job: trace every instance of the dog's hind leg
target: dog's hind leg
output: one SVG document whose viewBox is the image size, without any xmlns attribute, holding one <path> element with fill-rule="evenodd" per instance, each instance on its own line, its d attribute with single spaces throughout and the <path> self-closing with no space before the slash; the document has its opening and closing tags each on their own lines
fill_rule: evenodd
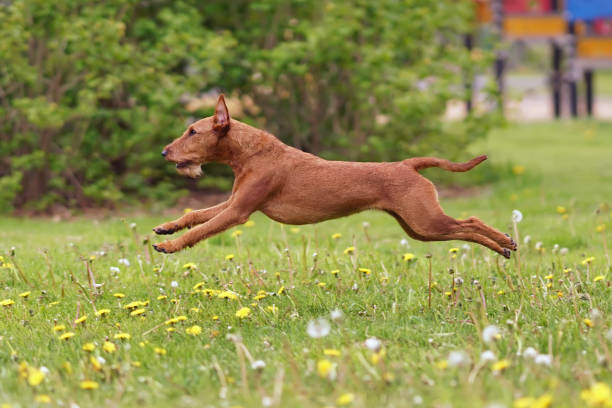
<svg viewBox="0 0 612 408">
<path fill-rule="evenodd" d="M 228 207 L 230 203 L 229 200 L 215 206 L 205 209 L 192 211 L 184 215 L 176 220 L 165 223 L 158 226 L 153 229 L 155 233 L 160 235 L 171 234 L 180 230 L 201 224 L 210 220 Z"/>
</svg>

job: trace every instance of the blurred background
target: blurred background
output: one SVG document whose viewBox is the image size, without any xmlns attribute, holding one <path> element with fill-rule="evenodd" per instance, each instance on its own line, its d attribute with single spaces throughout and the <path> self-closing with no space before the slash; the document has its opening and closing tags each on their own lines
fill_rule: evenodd
<svg viewBox="0 0 612 408">
<path fill-rule="evenodd" d="M 436 155 L 455 160 L 466 160 L 466 147 L 509 121 L 549 121 L 556 117 L 612 117 L 612 3 L 608 0 L 446 0 L 344 0 L 254 0 L 216 1 L 112 0 L 97 2 L 78 0 L 0 0 L 0 213 L 74 214 L 90 208 L 114 209 L 142 202 L 154 209 L 174 204 L 180 198 L 230 190 L 233 176 L 229 168 L 206 164 L 207 177 L 196 180 L 182 178 L 159 156 L 162 147 L 180 135 L 189 123 L 212 114 L 217 95 L 224 91 L 232 117 L 269 131 L 287 143 L 329 159 L 387 161 L 422 155 Z M 513 170 L 510 162 L 460 179 L 467 184 L 491 182 Z M 443 184 L 445 174 L 433 175 Z"/>
</svg>

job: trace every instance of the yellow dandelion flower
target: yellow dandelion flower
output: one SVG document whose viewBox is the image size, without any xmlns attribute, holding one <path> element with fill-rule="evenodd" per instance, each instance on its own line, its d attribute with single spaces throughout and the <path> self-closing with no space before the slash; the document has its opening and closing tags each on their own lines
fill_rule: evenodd
<svg viewBox="0 0 612 408">
<path fill-rule="evenodd" d="M 290 228 L 291 233 L 296 234 L 298 234 L 300 232 L 300 228 L 295 227 L 291 227 L 293 228 Z"/>
<path fill-rule="evenodd" d="M 89 380 L 85 380 L 80 382 L 80 388 L 86 390 L 94 390 L 99 388 L 99 384 L 97 382 Z"/>
<path fill-rule="evenodd" d="M 160 295 L 157 297 L 157 301 L 158 299 L 159 301 L 167 299 L 167 296 L 165 295 Z"/>
<path fill-rule="evenodd" d="M 572 270 L 572 268 L 564 268 L 563 271 L 566 275 L 567 274 L 571 272 Z"/>
<path fill-rule="evenodd" d="M 509 360 L 505 359 L 504 359 L 497 362 L 492 365 L 492 370 L 495 372 L 500 372 L 504 370 L 510 366 L 511 364 Z"/>
<path fill-rule="evenodd" d="M 278 311 L 278 307 L 275 305 L 271 305 L 266 307 L 266 310 L 274 314 L 276 314 Z"/>
<path fill-rule="evenodd" d="M 72 374 L 72 366 L 70 362 L 69 361 L 65 361 L 62 365 L 62 367 L 64 370 L 68 375 Z"/>
<path fill-rule="evenodd" d="M 251 220 L 248 220 L 244 225 L 245 227 L 250 228 L 254 227 L 255 226 L 255 222 Z"/>
<path fill-rule="evenodd" d="M 19 293 L 19 295 L 18 296 L 22 298 L 26 298 L 30 296 L 31 292 L 32 291 L 24 291 L 26 292 Z"/>
<path fill-rule="evenodd" d="M 259 294 L 255 296 L 254 297 L 253 299 L 258 301 L 263 299 L 268 295 L 264 294 Z"/>
<path fill-rule="evenodd" d="M 412 260 L 416 259 L 416 256 L 412 253 L 404 253 L 402 257 L 403 261 L 408 262 L 412 261 Z"/>
<path fill-rule="evenodd" d="M 565 214 L 567 213 L 567 209 L 563 206 L 557 206 L 556 209 L 557 213 L 563 215 L 561 214 Z"/>
<path fill-rule="evenodd" d="M 147 309 L 141 308 L 135 310 L 130 313 L 130 316 L 138 316 L 143 314 L 147 311 L 145 310 Z"/>
<path fill-rule="evenodd" d="M 61 340 L 67 340 L 75 336 L 75 333 L 71 332 L 67 332 L 58 337 Z"/>
<path fill-rule="evenodd" d="M 45 373 L 44 372 L 40 370 L 35 368 L 31 368 L 28 373 L 27 381 L 30 386 L 35 387 L 41 384 L 45 377 Z"/>
<path fill-rule="evenodd" d="M 331 238 L 335 240 L 337 240 L 341 238 L 342 236 L 342 234 L 340 233 L 335 233 L 331 235 Z"/>
<path fill-rule="evenodd" d="M 0 302 L 0 306 L 4 306 L 5 307 L 10 306 L 15 304 L 15 302 L 11 299 L 5 299 L 1 301 Z"/>
<path fill-rule="evenodd" d="M 459 248 L 455 247 L 454 248 L 450 248 L 449 251 L 449 253 L 454 254 L 459 252 Z"/>
<path fill-rule="evenodd" d="M 105 341 L 102 348 L 105 352 L 112 353 L 116 351 L 116 349 L 117 349 L 115 344 L 107 341 Z"/>
<path fill-rule="evenodd" d="M 160 355 L 166 355 L 167 353 L 166 349 L 159 347 L 155 347 L 154 349 L 154 353 Z"/>
<path fill-rule="evenodd" d="M 331 270 L 330 273 L 335 276 L 337 277 L 337 275 L 338 275 L 340 271 L 337 269 L 333 270 Z"/>
<path fill-rule="evenodd" d="M 606 228 L 605 224 L 601 224 L 596 227 L 596 232 L 601 233 L 603 233 L 604 232 Z"/>
<path fill-rule="evenodd" d="M 202 332 L 202 328 L 200 326 L 196 325 L 190 327 L 185 330 L 187 334 L 194 336 L 198 336 Z"/>
<path fill-rule="evenodd" d="M 278 291 L 277 294 L 280 295 L 285 291 L 285 287 L 283 286 L 281 286 Z"/>
<path fill-rule="evenodd" d="M 583 320 L 584 324 L 588 327 L 590 328 L 593 327 L 593 323 L 591 319 L 587 318 L 586 318 L 584 319 Z"/>
<path fill-rule="evenodd" d="M 333 366 L 332 362 L 326 359 L 322 359 L 317 362 L 317 371 L 320 377 L 327 378 L 333 368 Z"/>
<path fill-rule="evenodd" d="M 193 209 L 191 208 L 184 208 L 183 213 L 186 214 L 187 214 L 193 211 Z"/>
<path fill-rule="evenodd" d="M 595 283 L 596 282 L 606 279 L 605 278 L 605 276 L 603 275 L 599 275 L 597 276 L 593 279 Z"/>
<path fill-rule="evenodd" d="M 167 330 L 166 331 L 169 333 L 175 332 L 177 330 L 173 327 L 169 327 L 165 329 Z"/>
<path fill-rule="evenodd" d="M 365 275 L 369 275 L 371 274 L 371 270 L 367 268 L 358 268 L 359 272 L 363 273 Z"/>
<path fill-rule="evenodd" d="M 545 279 L 550 280 L 554 279 L 553 278 L 553 275 L 551 274 L 548 275 L 547 276 L 546 274 Z"/>
<path fill-rule="evenodd" d="M 95 314 L 95 315 L 100 317 L 101 316 L 105 316 L 109 314 L 110 314 L 110 309 L 99 309 Z"/>
<path fill-rule="evenodd" d="M 582 265 L 587 265 L 592 263 L 596 258 L 592 256 L 586 258 L 582 261 L 581 262 Z"/>
<path fill-rule="evenodd" d="M 230 261 L 234 259 L 234 254 L 229 254 L 225 256 L 225 260 L 226 260 Z"/>
<path fill-rule="evenodd" d="M 251 309 L 247 307 L 243 307 L 237 311 L 236 312 L 235 314 L 237 318 L 243 319 L 247 317 L 251 314 Z"/>
<path fill-rule="evenodd" d="M 184 268 L 182 269 L 188 269 L 190 270 L 197 269 L 197 265 L 196 264 L 192 262 L 187 262 L 189 263 L 185 263 L 182 267 Z"/>
<path fill-rule="evenodd" d="M 322 288 L 324 288 L 326 285 L 326 283 L 324 282 L 320 282 L 316 285 Z"/>
<path fill-rule="evenodd" d="M 112 295 L 116 298 L 124 298 L 125 296 L 125 294 L 121 293 L 115 293 Z"/>
<path fill-rule="evenodd" d="M 243 233 L 243 231 L 241 230 L 236 230 L 232 232 L 231 236 L 234 238 L 241 236 Z"/>
<path fill-rule="evenodd" d="M 66 328 L 66 326 L 62 324 L 58 325 L 56 325 L 53 327 L 53 331 L 57 332 L 64 331 Z"/>
<path fill-rule="evenodd" d="M 210 318 L 214 321 L 215 321 L 219 320 L 219 316 L 218 315 L 214 315 Z"/>
<path fill-rule="evenodd" d="M 436 367 L 439 369 L 443 370 L 447 368 L 448 366 L 448 362 L 445 360 L 441 360 L 437 362 L 436 363 Z"/>
<path fill-rule="evenodd" d="M 599 382 L 594 384 L 588 389 L 583 390 L 580 395 L 582 400 L 586 402 L 588 406 L 593 407 L 608 407 L 612 406 L 612 391 L 609 385 L 602 382 Z"/>
<path fill-rule="evenodd" d="M 184 315 L 180 315 L 176 317 L 176 319 L 178 322 L 182 321 L 186 321 L 187 319 L 188 318 Z"/>
<path fill-rule="evenodd" d="M 82 346 L 82 350 L 89 352 L 90 352 L 94 351 L 96 347 L 94 343 L 88 342 L 90 343 L 86 343 Z"/>
<path fill-rule="evenodd" d="M 35 402 L 39 403 L 43 403 L 46 404 L 51 403 L 51 398 L 49 395 L 45 394 L 37 394 L 35 398 Z"/>
<path fill-rule="evenodd" d="M 200 311 L 200 309 L 198 308 L 192 307 L 191 309 L 190 307 L 190 312 L 195 313 L 199 313 Z"/>
<path fill-rule="evenodd" d="M 141 363 L 138 361 L 132 361 L 131 364 L 133 367 L 137 368 L 141 367 Z"/>
<path fill-rule="evenodd" d="M 195 290 L 199 289 L 205 285 L 205 282 L 200 282 L 198 283 L 193 286 L 193 290 Z"/>
<path fill-rule="evenodd" d="M 354 253 L 355 251 L 355 247 L 351 246 L 349 247 L 348 247 L 342 252 L 346 255 L 350 255 Z"/>
<path fill-rule="evenodd" d="M 341 353 L 339 350 L 335 349 L 324 349 L 324 355 L 334 357 L 338 357 L 342 354 Z"/>
<path fill-rule="evenodd" d="M 87 315 L 84 315 L 74 321 L 74 324 L 79 324 L 84 323 L 87 319 Z"/>
<path fill-rule="evenodd" d="M 512 167 L 512 171 L 514 175 L 522 175 L 525 171 L 525 167 L 521 165 L 515 165 Z"/>
<path fill-rule="evenodd" d="M 499 295 L 504 295 L 505 293 L 505 291 L 504 290 L 500 290 L 496 293 Z"/>
<path fill-rule="evenodd" d="M 353 402 L 354 398 L 354 394 L 350 393 L 344 393 L 338 397 L 336 401 L 337 405 L 344 406 L 344 405 L 348 405 Z"/>
<path fill-rule="evenodd" d="M 132 336 L 128 333 L 122 332 L 114 335 L 113 338 L 117 340 L 129 340 L 131 337 Z"/>
<path fill-rule="evenodd" d="M 62 302 L 56 301 L 52 301 L 54 302 L 50 302 L 48 306 L 52 307 L 53 306 L 60 304 Z"/>
<path fill-rule="evenodd" d="M 94 356 L 92 356 L 94 355 L 90 356 L 90 362 L 95 371 L 102 371 L 102 365 L 99 359 Z"/>
</svg>

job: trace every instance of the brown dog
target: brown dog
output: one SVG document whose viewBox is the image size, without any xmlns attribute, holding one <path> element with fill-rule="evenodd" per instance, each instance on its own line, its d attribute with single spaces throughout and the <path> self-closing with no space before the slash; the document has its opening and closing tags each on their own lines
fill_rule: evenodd
<svg viewBox="0 0 612 408">
<path fill-rule="evenodd" d="M 210 208 L 190 212 L 182 217 L 154 228 L 156 234 L 171 234 L 184 228 L 195 227 L 178 238 L 153 245 L 158 252 L 171 253 L 190 247 L 200 241 L 246 221 L 253 212 L 260 211 L 276 221 L 288 224 L 309 224 L 344 216 L 370 209 L 382 210 L 392 215 L 412 239 L 427 241 L 462 240 L 481 244 L 508 258 L 516 246 L 512 239 L 474 217 L 463 220 L 457 220 L 445 215 L 438 202 L 437 193 L 433 184 L 417 172 L 422 168 L 436 167 L 455 172 L 468 171 L 488 157 L 481 156 L 460 164 L 432 157 L 413 158 L 398 162 L 372 163 L 328 161 L 286 145 L 270 134 L 230 118 L 224 98 L 222 94 L 218 100 L 214 116 L 202 119 L 189 126 L 185 133 L 166 147 L 161 154 L 168 160 L 175 163 L 179 173 L 193 177 L 201 175 L 201 163 L 218 162 L 231 166 L 236 176 L 231 196 L 227 201 Z"/>
</svg>

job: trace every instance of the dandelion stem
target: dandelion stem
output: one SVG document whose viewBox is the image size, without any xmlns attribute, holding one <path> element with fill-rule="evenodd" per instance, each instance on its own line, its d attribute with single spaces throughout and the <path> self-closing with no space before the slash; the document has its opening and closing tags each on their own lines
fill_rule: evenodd
<svg viewBox="0 0 612 408">
<path fill-rule="evenodd" d="M 25 275 L 22 270 L 17 263 L 15 258 L 15 254 L 14 251 L 11 251 L 10 255 L 12 260 L 12 262 L 20 277 L 28 286 L 33 287 L 27 279 Z"/>
<path fill-rule="evenodd" d="M 427 255 L 429 256 L 426 256 L 428 260 L 428 305 L 429 309 L 431 309 L 432 289 L 432 266 L 431 255 Z"/>
<path fill-rule="evenodd" d="M 521 259 L 520 254 L 521 250 L 519 245 L 520 239 L 518 227 L 518 223 L 514 221 L 513 222 L 513 227 L 514 231 L 515 241 L 517 244 L 517 248 L 515 253 L 516 255 L 518 269 L 518 273 L 520 276 L 521 272 Z"/>
</svg>

